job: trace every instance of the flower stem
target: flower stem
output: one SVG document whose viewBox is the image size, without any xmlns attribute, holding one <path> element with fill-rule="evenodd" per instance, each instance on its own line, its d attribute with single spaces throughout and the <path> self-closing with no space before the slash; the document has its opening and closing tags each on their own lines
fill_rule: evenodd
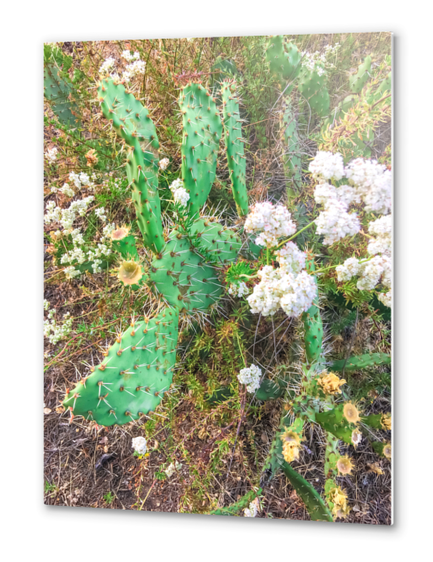
<svg viewBox="0 0 433 562">
<path fill-rule="evenodd" d="M 280 243 L 277 247 L 278 248 L 283 245 L 290 241 L 296 237 L 301 233 L 307 229 L 314 224 L 315 220 L 314 220 L 311 222 L 303 228 L 295 233 L 293 236 L 286 240 Z"/>
<path fill-rule="evenodd" d="M 235 331 L 236 336 L 238 344 L 239 349 L 242 357 L 243 363 L 245 368 L 247 368 L 247 366 L 242 349 L 241 343 L 239 337 L 239 335 L 237 331 Z"/>
</svg>

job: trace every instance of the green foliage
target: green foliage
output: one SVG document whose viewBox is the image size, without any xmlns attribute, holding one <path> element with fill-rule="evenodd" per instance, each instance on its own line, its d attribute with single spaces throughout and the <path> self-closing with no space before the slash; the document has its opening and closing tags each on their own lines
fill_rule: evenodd
<svg viewBox="0 0 433 562">
<path fill-rule="evenodd" d="M 292 106 L 290 102 L 287 103 L 283 118 L 283 126 L 286 149 L 288 153 L 285 158 L 285 162 L 289 177 L 291 177 L 296 187 L 300 188 L 302 177 L 302 160 L 300 151 L 296 117 Z M 292 191 L 288 191 L 289 207 L 291 206 L 290 203 Z"/>
<path fill-rule="evenodd" d="M 304 325 L 304 336 L 306 357 L 309 363 L 316 361 L 320 356 L 322 352 L 323 330 L 323 324 L 319 308 L 318 307 L 318 294 L 314 300 L 312 306 L 307 311 L 302 314 L 302 318 Z M 310 272 L 315 270 L 314 261 L 310 259 L 307 264 L 307 268 Z"/>
<path fill-rule="evenodd" d="M 210 512 L 209 515 L 236 516 L 242 510 L 248 507 L 250 503 L 262 493 L 262 489 L 258 487 L 258 491 L 252 490 L 248 492 L 239 500 L 235 503 L 227 507 L 217 509 Z"/>
<path fill-rule="evenodd" d="M 241 135 L 242 131 L 239 109 L 239 100 L 236 96 L 235 91 L 235 85 L 228 82 L 223 82 L 221 90 L 222 96 L 224 120 L 223 121 L 225 142 L 227 154 L 227 158 L 234 199 L 237 205 L 239 216 L 245 215 L 248 211 L 248 198 L 245 181 L 246 181 L 246 159 L 244 153 L 244 140 Z"/>
<path fill-rule="evenodd" d="M 179 97 L 179 103 L 182 115 L 183 131 L 183 139 L 181 147 L 182 167 L 182 177 L 185 188 L 190 195 L 188 203 L 189 211 L 191 216 L 196 216 L 206 200 L 215 178 L 219 142 L 222 134 L 222 125 L 215 101 L 207 90 L 201 84 L 191 83 L 182 90 Z"/>
<path fill-rule="evenodd" d="M 319 521 L 325 521 L 332 522 L 333 520 L 332 514 L 315 488 L 296 471 L 290 464 L 283 460 L 282 469 L 287 478 L 290 482 L 297 493 L 305 504 L 312 520 Z"/>
<path fill-rule="evenodd" d="M 335 361 L 328 367 L 332 371 L 342 371 L 344 367 L 344 371 L 354 371 L 378 365 L 387 365 L 391 364 L 391 356 L 384 353 L 372 353 L 358 356 L 354 356 L 350 357 L 346 360 L 341 360 Z"/>
</svg>

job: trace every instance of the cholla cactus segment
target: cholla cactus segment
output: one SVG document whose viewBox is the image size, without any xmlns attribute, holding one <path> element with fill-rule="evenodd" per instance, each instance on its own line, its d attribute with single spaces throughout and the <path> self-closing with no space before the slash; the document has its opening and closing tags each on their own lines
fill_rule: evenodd
<svg viewBox="0 0 433 562">
<path fill-rule="evenodd" d="M 132 446 L 135 452 L 136 452 L 141 455 L 145 454 L 147 450 L 147 441 L 144 437 L 140 436 L 139 436 L 132 439 Z"/>
<path fill-rule="evenodd" d="M 165 308 L 154 318 L 132 323 L 124 333 L 118 335 L 115 343 L 108 349 L 102 362 L 93 369 L 91 374 L 80 381 L 73 390 L 67 393 L 63 405 L 71 412 L 72 416 L 79 415 L 105 426 L 120 425 L 133 421 L 150 411 L 154 411 L 171 385 L 176 357 L 176 350 L 178 335 L 178 320 L 179 314 L 176 309 Z"/>
<path fill-rule="evenodd" d="M 313 177 L 326 180 L 340 180 L 344 175 L 344 163 L 342 155 L 339 153 L 332 154 L 334 153 L 323 151 L 318 151 L 316 155 L 309 165 L 309 171 L 312 173 Z"/>
<path fill-rule="evenodd" d="M 227 82 L 223 82 L 221 89 L 221 93 L 223 105 L 223 124 L 228 166 L 230 173 L 233 194 L 240 216 L 244 215 L 248 213 L 248 198 L 246 186 L 246 158 L 244 154 L 244 140 L 241 135 L 241 122 L 239 110 L 239 100 L 236 94 L 236 88 L 234 84 Z"/>
<path fill-rule="evenodd" d="M 334 396 L 342 393 L 341 388 L 347 381 L 344 379 L 340 379 L 338 376 L 331 372 L 329 373 L 325 371 L 322 372 L 318 381 L 319 386 L 320 386 L 325 394 Z"/>
<path fill-rule="evenodd" d="M 262 376 L 262 372 L 260 368 L 253 364 L 249 367 L 246 367 L 240 371 L 237 378 L 241 384 L 245 384 L 248 392 L 253 394 L 260 386 L 260 380 Z"/>
<path fill-rule="evenodd" d="M 296 225 L 291 219 L 291 214 L 286 207 L 280 204 L 276 205 L 270 202 L 264 202 L 262 203 L 256 203 L 252 208 L 246 219 L 245 226 L 245 231 L 250 232 L 259 233 L 259 236 L 255 239 L 255 243 L 262 246 L 271 247 L 278 245 L 278 241 L 282 237 L 290 236 L 296 232 Z"/>
<path fill-rule="evenodd" d="M 205 87 L 200 84 L 193 83 L 186 86 L 181 92 L 179 98 L 179 103 L 182 115 L 183 131 L 183 139 L 181 147 L 182 165 L 182 177 L 185 188 L 190 197 L 188 205 L 190 216 L 197 216 L 200 209 L 205 203 L 215 178 L 216 172 L 217 154 L 222 131 L 222 125 L 215 101 Z"/>
</svg>

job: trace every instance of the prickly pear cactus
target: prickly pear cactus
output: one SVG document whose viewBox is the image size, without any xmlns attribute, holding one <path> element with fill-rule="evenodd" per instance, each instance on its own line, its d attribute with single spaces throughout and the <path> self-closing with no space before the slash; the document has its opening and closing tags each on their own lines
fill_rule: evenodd
<svg viewBox="0 0 433 562">
<path fill-rule="evenodd" d="M 297 186 L 300 186 L 302 177 L 302 160 L 300 155 L 299 138 L 296 117 L 291 104 L 288 103 L 285 110 L 283 118 L 283 127 L 285 143 L 287 154 L 285 158 L 286 168 L 287 166 L 290 175 Z"/>
<path fill-rule="evenodd" d="M 133 289 L 146 284 L 163 309 L 156 317 L 139 322 L 133 322 L 126 332 L 119 334 L 114 345 L 109 348 L 103 361 L 66 396 L 64 403 L 73 416 L 79 415 L 103 425 L 124 424 L 154 410 L 171 384 L 176 355 L 179 315 L 206 312 L 221 296 L 223 289 L 218 277 L 218 269 L 237 259 L 241 246 L 240 237 L 211 218 L 199 218 L 199 211 L 205 202 L 215 175 L 217 153 L 222 130 L 222 124 L 214 101 L 202 84 L 190 84 L 182 91 L 179 100 L 183 115 L 184 130 L 182 146 L 182 176 L 190 194 L 189 207 L 178 227 L 169 233 L 163 232 L 158 191 L 158 160 L 156 154 L 159 143 L 156 130 L 147 110 L 120 84 L 115 84 L 112 79 L 104 79 L 99 86 L 99 97 L 103 113 L 130 147 L 127 171 L 133 194 L 138 223 L 146 246 L 154 253 L 154 257 Z M 123 237 L 113 242 L 113 248 L 138 270 L 140 258 L 134 236 L 128 234 L 129 229 L 122 226 Z M 245 212 L 247 208 L 245 181 L 241 190 L 241 184 L 234 190 L 239 207 Z"/>
<path fill-rule="evenodd" d="M 371 63 L 372 61 L 371 56 L 367 56 L 361 64 L 359 65 L 357 73 L 350 77 L 349 82 L 352 92 L 359 93 L 370 78 Z"/>
<path fill-rule="evenodd" d="M 233 84 L 224 81 L 222 87 L 223 113 L 224 119 L 223 123 L 228 165 L 232 184 L 233 195 L 240 215 L 245 215 L 248 211 L 248 199 L 246 187 L 246 159 L 244 153 L 244 140 L 241 135 L 241 122 L 239 110 L 239 101 L 235 94 L 235 88 Z"/>
<path fill-rule="evenodd" d="M 324 117 L 329 114 L 330 100 L 329 93 L 325 84 L 325 73 L 319 74 L 319 67 L 315 67 L 315 70 L 311 71 L 304 70 L 301 74 L 299 80 L 299 90 L 303 96 L 307 99 L 312 110 L 317 113 L 320 117 Z"/>
<path fill-rule="evenodd" d="M 51 101 L 51 107 L 61 123 L 69 127 L 77 127 L 80 123 L 74 112 L 76 112 L 76 107 L 74 102 L 70 100 L 70 96 L 74 91 L 71 84 L 62 78 L 57 67 L 54 63 L 45 64 L 44 73 L 44 94 L 47 100 Z"/>
<path fill-rule="evenodd" d="M 300 72 L 301 66 L 300 64 L 301 56 L 296 46 L 292 43 L 286 44 L 285 46 L 283 36 L 275 36 L 270 38 L 266 53 L 266 57 L 269 63 L 271 72 L 279 76 L 282 81 L 287 81 L 295 79 Z M 293 88 L 292 87 L 286 91 L 286 93 Z"/>
<path fill-rule="evenodd" d="M 370 354 L 366 354 L 358 356 L 354 356 L 350 357 L 346 360 L 341 360 L 335 361 L 330 365 L 329 369 L 332 371 L 340 371 L 344 369 L 346 371 L 353 371 L 358 370 L 377 365 L 387 365 L 391 363 L 391 356 L 387 354 L 381 353 L 374 353 Z"/>
<path fill-rule="evenodd" d="M 179 97 L 179 103 L 182 115 L 183 129 L 183 137 L 181 149 L 182 165 L 182 177 L 185 188 L 190 195 L 189 210 L 191 216 L 197 216 L 200 208 L 204 205 L 214 181 L 216 173 L 217 157 L 219 143 L 222 133 L 222 125 L 215 101 L 207 90 L 201 84 L 193 83 L 184 88 Z"/>
<path fill-rule="evenodd" d="M 118 336 L 114 345 L 106 352 L 104 360 L 96 366 L 92 374 L 79 382 L 73 390 L 67 394 L 63 404 L 75 415 L 80 415 L 90 420 L 94 420 L 101 425 L 125 424 L 155 409 L 161 401 L 164 394 L 171 385 L 176 357 L 179 312 L 175 309 L 166 308 L 154 318 L 134 323 L 122 334 Z"/>
<path fill-rule="evenodd" d="M 318 307 L 318 294 L 310 308 L 302 314 L 302 319 L 304 323 L 304 336 L 306 356 L 309 363 L 311 363 L 318 360 L 322 352 L 323 330 L 323 324 L 319 308 Z M 310 271 L 315 271 L 314 260 L 309 260 L 307 264 L 307 269 Z"/>
</svg>

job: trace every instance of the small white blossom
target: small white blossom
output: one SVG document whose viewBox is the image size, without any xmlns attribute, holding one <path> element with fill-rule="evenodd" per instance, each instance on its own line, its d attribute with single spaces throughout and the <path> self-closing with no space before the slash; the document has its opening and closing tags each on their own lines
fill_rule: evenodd
<svg viewBox="0 0 433 562">
<path fill-rule="evenodd" d="M 48 162 L 51 163 L 55 163 L 55 162 L 57 158 L 58 149 L 55 147 L 52 148 L 47 150 L 47 152 L 45 152 L 45 156 Z"/>
<path fill-rule="evenodd" d="M 162 171 L 166 170 L 169 164 L 169 160 L 168 158 L 164 158 L 159 161 L 159 167 Z"/>
<path fill-rule="evenodd" d="M 380 164 L 375 160 L 367 160 L 362 158 L 358 158 L 349 163 L 345 170 L 346 176 L 362 198 L 365 204 L 365 210 L 385 214 L 390 213 L 392 200 L 392 174 L 384 165 Z"/>
<path fill-rule="evenodd" d="M 392 215 L 385 215 L 374 221 L 369 223 L 368 231 L 372 234 L 376 236 L 375 238 L 370 240 L 367 249 L 369 255 L 382 254 L 389 256 L 391 256 L 392 235 Z"/>
<path fill-rule="evenodd" d="M 380 293 L 378 296 L 378 298 L 385 306 L 390 307 L 391 307 L 392 303 L 392 292 L 391 290 L 386 293 Z"/>
<path fill-rule="evenodd" d="M 129 51 L 131 50 L 124 50 L 121 55 L 122 57 L 123 58 L 129 62 L 140 59 L 140 55 L 139 52 L 135 51 L 133 54 Z"/>
<path fill-rule="evenodd" d="M 231 284 L 227 292 L 231 295 L 235 295 L 240 298 L 241 297 L 248 294 L 249 293 L 249 289 L 245 282 L 240 282 L 240 284 L 239 285 L 233 284 Z"/>
<path fill-rule="evenodd" d="M 190 198 L 189 194 L 183 186 L 183 181 L 179 178 L 174 180 L 170 186 L 170 190 L 173 192 L 174 201 L 182 206 L 186 206 L 187 203 Z"/>
<path fill-rule="evenodd" d="M 283 247 L 276 252 L 277 260 L 280 265 L 281 270 L 289 273 L 298 274 L 305 268 L 306 258 L 306 253 L 300 250 L 295 243 L 291 241 L 286 243 Z"/>
<path fill-rule="evenodd" d="M 138 75 L 144 75 L 146 63 L 140 60 L 135 60 L 134 62 L 128 65 L 122 75 L 122 79 L 126 82 L 128 82 L 134 77 Z"/>
<path fill-rule="evenodd" d="M 69 266 L 64 269 L 64 272 L 67 278 L 67 279 L 71 279 L 81 275 L 81 272 L 73 267 L 74 266 Z"/>
<path fill-rule="evenodd" d="M 245 508 L 244 511 L 244 516 L 247 517 L 256 517 L 258 512 L 258 511 L 256 503 L 254 501 L 249 504 L 249 508 Z"/>
<path fill-rule="evenodd" d="M 179 470 L 182 466 L 182 464 L 177 461 L 175 462 L 177 463 L 171 463 L 164 472 L 165 472 L 168 478 L 169 478 L 174 474 L 175 470 Z"/>
<path fill-rule="evenodd" d="M 291 219 L 291 215 L 287 208 L 281 204 L 275 205 L 270 202 L 265 202 L 261 203 L 256 203 L 252 208 L 246 219 L 245 226 L 245 232 L 251 232 L 260 233 L 258 237 L 255 239 L 255 243 L 262 246 L 271 247 L 278 245 L 279 238 L 292 235 L 296 230 L 296 225 Z"/>
<path fill-rule="evenodd" d="M 252 364 L 249 368 L 242 369 L 238 375 L 238 379 L 241 384 L 245 384 L 248 392 L 253 394 L 260 386 L 260 379 L 262 375 L 261 369 L 257 365 Z"/>
<path fill-rule="evenodd" d="M 360 269 L 359 259 L 352 257 L 347 259 L 346 259 L 344 263 L 336 267 L 338 281 L 349 281 L 352 277 L 357 275 Z"/>
<path fill-rule="evenodd" d="M 349 214 L 347 211 L 347 205 L 336 199 L 329 199 L 325 207 L 325 210 L 320 212 L 319 216 L 315 220 L 317 227 L 317 234 L 324 234 L 324 245 L 332 245 L 332 244 L 348 235 L 351 236 L 357 234 L 361 228 L 360 222 L 358 216 L 353 212 Z"/>
<path fill-rule="evenodd" d="M 318 151 L 314 159 L 310 163 L 309 170 L 315 178 L 322 178 L 326 180 L 340 180 L 344 174 L 344 164 L 342 155 L 339 153 L 334 154 L 330 152 Z"/>
<path fill-rule="evenodd" d="M 99 70 L 99 74 L 105 75 L 109 73 L 112 68 L 113 68 L 115 63 L 115 59 L 112 57 L 110 57 L 104 61 Z"/>
<path fill-rule="evenodd" d="M 147 442 L 145 438 L 141 436 L 132 439 L 132 446 L 135 451 L 136 452 L 141 455 L 145 454 L 147 450 Z"/>
<path fill-rule="evenodd" d="M 105 222 L 107 220 L 105 208 L 103 207 L 101 207 L 95 210 L 96 217 L 97 216 L 101 221 Z"/>
<path fill-rule="evenodd" d="M 72 318 L 70 318 L 70 313 L 66 313 L 63 317 L 63 324 L 58 324 L 54 318 L 54 315 L 56 311 L 55 309 L 48 310 L 49 308 L 49 303 L 46 305 L 47 301 L 44 301 L 44 309 L 48 311 L 48 318 L 44 322 L 44 336 L 54 345 L 61 340 L 66 338 L 71 331 L 72 327 Z"/>
</svg>

